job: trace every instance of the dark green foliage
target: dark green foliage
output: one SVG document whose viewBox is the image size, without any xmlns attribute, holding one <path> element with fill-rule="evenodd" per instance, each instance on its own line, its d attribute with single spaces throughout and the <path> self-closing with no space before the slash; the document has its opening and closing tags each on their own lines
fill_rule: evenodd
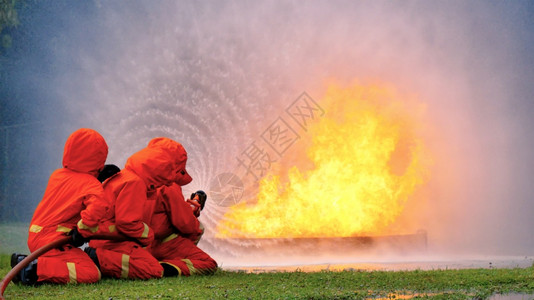
<svg viewBox="0 0 534 300">
<path fill-rule="evenodd" d="M 11 47 L 12 41 L 12 37 L 8 34 L 4 33 L 4 29 L 17 26 L 19 23 L 19 21 L 17 13 L 16 6 L 18 2 L 17 0 L 0 0 L 0 44 L 1 48 L 7 48 Z"/>
</svg>

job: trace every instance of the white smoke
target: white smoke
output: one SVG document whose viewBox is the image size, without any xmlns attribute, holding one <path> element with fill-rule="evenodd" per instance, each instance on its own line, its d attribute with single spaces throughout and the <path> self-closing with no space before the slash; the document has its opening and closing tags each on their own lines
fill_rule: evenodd
<svg viewBox="0 0 534 300">
<path fill-rule="evenodd" d="M 532 53 L 522 49 L 532 47 L 532 36 L 521 22 L 528 19 L 523 12 L 524 3 L 496 3 L 484 1 L 409 1 L 405 2 L 303 1 L 210 1 L 199 3 L 188 1 L 157 1 L 117 2 L 97 1 L 91 15 L 79 22 L 74 18 L 66 20 L 66 30 L 60 34 L 68 43 L 57 46 L 57 61 L 69 58 L 73 63 L 58 71 L 51 87 L 60 93 L 59 102 L 68 108 L 72 129 L 83 126 L 98 129 L 111 146 L 108 162 L 123 166 L 126 158 L 156 136 L 167 136 L 183 143 L 189 153 L 188 167 L 195 180 L 188 189 L 206 188 L 215 175 L 228 171 L 236 164 L 236 157 L 305 90 L 313 99 L 320 99 L 329 80 L 349 84 L 355 79 L 365 82 L 389 82 L 404 92 L 414 95 L 426 105 L 429 131 L 428 142 L 435 159 L 431 180 L 424 192 L 427 197 L 427 203 L 408 208 L 419 212 L 416 222 L 427 231 L 431 248 L 445 251 L 532 254 L 534 239 L 530 231 L 533 226 L 530 178 L 532 174 L 529 132 L 531 125 L 526 113 L 531 107 L 532 87 L 526 84 L 532 77 Z M 211 203 L 203 217 L 208 226 L 216 225 L 208 218 L 222 211 Z"/>
</svg>

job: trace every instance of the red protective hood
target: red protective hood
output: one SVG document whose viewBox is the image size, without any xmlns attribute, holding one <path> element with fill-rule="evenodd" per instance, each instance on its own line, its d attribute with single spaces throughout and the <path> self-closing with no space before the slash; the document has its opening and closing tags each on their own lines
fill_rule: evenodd
<svg viewBox="0 0 534 300">
<path fill-rule="evenodd" d="M 96 173 L 104 167 L 108 152 L 108 147 L 103 137 L 95 130 L 85 128 L 81 128 L 71 134 L 68 138 L 65 145 L 63 157 L 63 167 L 74 171 L 88 173 Z"/>
<path fill-rule="evenodd" d="M 173 161 L 174 168 L 176 173 L 173 181 L 178 184 L 182 186 L 187 184 L 191 182 L 192 180 L 191 176 L 186 172 L 187 153 L 184 147 L 179 143 L 171 139 L 164 137 L 159 137 L 151 140 L 148 144 L 148 148 L 157 148 L 161 149 L 170 155 Z"/>
<path fill-rule="evenodd" d="M 131 155 L 126 163 L 125 168 L 130 170 L 143 179 L 149 190 L 165 185 L 170 185 L 175 180 L 175 171 L 172 160 L 168 153 L 159 148 L 147 147 Z"/>
</svg>

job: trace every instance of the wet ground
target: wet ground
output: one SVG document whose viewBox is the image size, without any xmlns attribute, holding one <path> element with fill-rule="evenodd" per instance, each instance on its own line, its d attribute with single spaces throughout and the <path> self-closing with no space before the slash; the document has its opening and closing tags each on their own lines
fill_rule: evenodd
<svg viewBox="0 0 534 300">
<path fill-rule="evenodd" d="M 331 261 L 309 260 L 302 258 L 284 262 L 280 260 L 275 263 L 271 262 L 267 259 L 258 258 L 257 262 L 249 261 L 236 261 L 221 259 L 221 267 L 225 270 L 233 271 L 256 272 L 268 272 L 289 271 L 315 272 L 324 270 L 335 271 L 349 270 L 388 271 L 413 270 L 464 269 L 481 268 L 524 268 L 531 267 L 534 263 L 534 256 L 478 256 L 430 257 L 409 257 L 367 260 L 363 261 L 332 259 Z"/>
<path fill-rule="evenodd" d="M 530 300 L 534 299 L 534 294 L 514 293 L 507 294 L 499 294 L 491 296 L 486 300 Z M 421 298 L 427 296 L 436 296 L 440 294 L 402 294 L 390 293 L 387 297 L 379 298 L 370 298 L 368 299 L 376 300 L 399 299 L 406 299 Z"/>
<path fill-rule="evenodd" d="M 527 268 L 533 266 L 534 262 L 534 256 L 480 256 L 426 257 L 412 257 L 381 259 L 370 260 L 365 262 L 345 262 L 337 261 L 330 263 L 313 263 L 310 261 L 306 264 L 306 258 L 299 258 L 299 264 L 289 262 L 273 264 L 265 263 L 265 264 L 249 262 L 245 264 L 236 262 L 233 266 L 231 261 L 226 261 L 228 264 L 220 266 L 225 270 L 254 273 L 271 272 L 279 272 L 281 271 L 292 272 L 298 271 L 303 272 L 332 271 L 355 270 L 379 271 L 424 270 L 452 269 L 495 268 Z M 534 300 L 534 294 L 517 293 L 491 295 L 487 300 Z M 372 299 L 410 299 L 430 295 L 410 294 L 391 294 L 384 298 L 369 298 Z"/>
<path fill-rule="evenodd" d="M 329 262 L 314 263 L 310 258 L 302 257 L 295 260 L 299 263 L 284 262 L 286 263 L 260 263 L 258 257 L 258 261 L 255 265 L 252 261 L 245 263 L 241 260 L 232 264 L 231 260 L 222 261 L 222 269 L 232 271 L 239 271 L 252 273 L 273 272 L 278 272 L 282 271 L 291 272 L 299 271 L 304 272 L 331 271 L 355 270 L 378 271 L 426 270 L 466 269 L 481 268 L 489 269 L 494 268 L 527 268 L 533 266 L 534 262 L 534 256 L 450 256 L 446 257 L 440 256 L 420 256 L 418 257 L 376 258 L 363 261 L 343 262 L 338 259 L 333 259 Z M 515 293 L 491 295 L 487 300 L 534 300 L 534 294 Z M 372 299 L 412 299 L 418 297 L 431 295 L 409 294 L 391 294 L 384 298 L 369 298 Z"/>
<path fill-rule="evenodd" d="M 533 300 L 534 298 L 534 294 L 514 293 L 509 293 L 511 294 L 495 295 L 494 295 L 487 299 L 489 300 Z"/>
</svg>

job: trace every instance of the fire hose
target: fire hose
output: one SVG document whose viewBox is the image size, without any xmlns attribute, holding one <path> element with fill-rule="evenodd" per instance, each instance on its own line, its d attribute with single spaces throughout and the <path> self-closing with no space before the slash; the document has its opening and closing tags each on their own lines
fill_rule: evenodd
<svg viewBox="0 0 534 300">
<path fill-rule="evenodd" d="M 26 257 L 10 270 L 5 276 L 0 283 L 0 300 L 4 300 L 5 299 L 3 295 L 6 288 L 11 281 L 19 272 L 30 264 L 34 260 L 45 253 L 51 250 L 63 246 L 71 241 L 71 236 L 66 236 L 59 239 L 41 247 Z M 116 234 L 101 234 L 90 237 L 90 239 L 101 239 L 118 241 L 122 241 L 129 240 L 129 238 Z"/>
</svg>

